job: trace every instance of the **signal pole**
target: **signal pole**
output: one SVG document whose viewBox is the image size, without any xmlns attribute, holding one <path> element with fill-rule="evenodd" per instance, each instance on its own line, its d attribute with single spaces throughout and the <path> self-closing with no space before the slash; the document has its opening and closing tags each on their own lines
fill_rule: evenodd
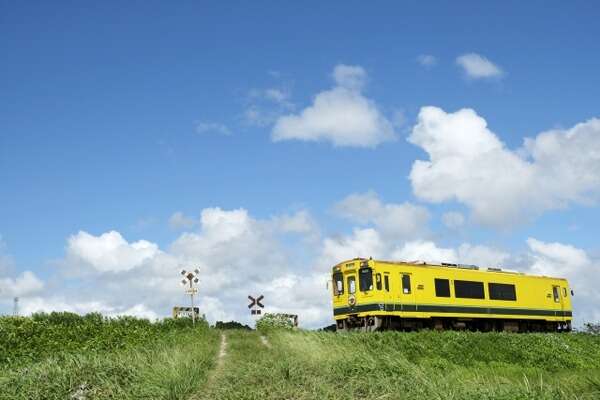
<svg viewBox="0 0 600 400">
<path fill-rule="evenodd" d="M 189 284 L 189 288 L 185 292 L 190 295 L 191 303 L 191 309 L 193 326 L 195 326 L 195 317 L 194 300 L 194 296 L 198 291 L 196 287 L 193 285 L 198 284 L 199 280 L 197 277 L 200 271 L 196 269 L 192 272 L 188 272 L 182 269 L 181 274 L 185 278 L 180 282 L 185 286 Z"/>
</svg>

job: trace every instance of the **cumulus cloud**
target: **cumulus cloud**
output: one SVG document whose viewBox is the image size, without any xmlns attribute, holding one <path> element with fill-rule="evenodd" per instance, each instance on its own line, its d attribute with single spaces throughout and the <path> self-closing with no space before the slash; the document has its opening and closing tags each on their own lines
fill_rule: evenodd
<svg viewBox="0 0 600 400">
<path fill-rule="evenodd" d="M 181 212 L 177 210 L 169 219 L 169 226 L 173 229 L 190 229 L 195 225 L 196 221 L 192 218 L 185 215 Z"/>
<path fill-rule="evenodd" d="M 437 59 L 435 56 L 427 54 L 422 54 L 417 57 L 417 62 L 423 66 L 426 67 L 432 67 L 436 65 L 437 63 Z"/>
<path fill-rule="evenodd" d="M 377 230 L 371 228 L 363 229 L 355 228 L 350 236 L 337 236 L 325 238 L 323 245 L 322 254 L 320 258 L 322 269 L 325 271 L 332 266 L 343 260 L 351 259 L 356 257 L 369 258 L 381 258 L 386 256 L 387 252 L 387 245 Z"/>
<path fill-rule="evenodd" d="M 119 232 L 111 231 L 98 236 L 94 236 L 84 231 L 80 232 L 68 238 L 67 253 L 73 259 L 78 260 L 93 267 L 98 271 L 105 272 L 116 272 L 129 270 L 139 266 L 156 255 L 159 250 L 156 244 L 143 240 L 131 243 L 129 243 L 123 238 Z"/>
<path fill-rule="evenodd" d="M 392 124 L 381 112 L 376 104 L 361 93 L 368 76 L 362 67 L 356 66 L 339 65 L 334 68 L 333 76 L 336 83 L 335 87 L 317 94 L 312 105 L 304 109 L 298 114 L 291 114 L 278 118 L 272 131 L 272 139 L 276 141 L 291 140 L 316 141 L 329 141 L 335 146 L 366 147 L 375 147 L 385 141 L 393 140 L 395 136 Z"/>
<path fill-rule="evenodd" d="M 383 234 L 393 236 L 397 238 L 418 237 L 424 234 L 427 230 L 427 226 L 430 216 L 426 208 L 406 202 L 398 204 L 394 203 L 390 203 L 386 204 L 382 203 L 376 193 L 372 191 L 362 193 L 351 194 L 335 205 L 334 209 L 340 215 L 356 222 L 364 224 L 369 223 L 374 224 Z"/>
<path fill-rule="evenodd" d="M 196 125 L 196 132 L 201 134 L 208 133 L 215 133 L 223 135 L 231 135 L 231 130 L 225 125 L 221 123 L 211 122 L 198 122 Z"/>
<path fill-rule="evenodd" d="M 352 66 L 340 64 L 335 67 L 332 75 L 335 81 L 338 86 L 356 90 L 361 90 L 366 83 L 367 79 L 367 73 L 362 67 L 358 66 Z"/>
<path fill-rule="evenodd" d="M 44 283 L 31 271 L 24 271 L 23 273 L 15 278 L 0 278 L 0 297 L 8 298 L 17 297 L 28 296 L 40 291 L 44 287 Z"/>
<path fill-rule="evenodd" d="M 7 299 L 15 297 L 20 297 L 33 295 L 44 288 L 44 282 L 36 276 L 34 272 L 28 270 L 24 271 L 20 274 L 15 273 L 16 266 L 12 257 L 6 253 L 6 246 L 0 234 L 0 299 Z"/>
<path fill-rule="evenodd" d="M 210 321 L 234 319 L 248 324 L 252 323 L 246 307 L 246 296 L 264 294 L 267 312 L 288 312 L 298 314 L 303 327 L 320 327 L 332 323 L 330 291 L 326 289 L 331 267 L 343 260 L 358 257 L 399 260 L 423 260 L 431 262 L 450 262 L 488 266 L 503 266 L 510 259 L 508 254 L 492 247 L 464 243 L 457 247 L 444 247 L 430 240 L 414 239 L 401 241 L 383 232 L 383 224 L 375 222 L 379 213 L 386 212 L 386 206 L 396 206 L 383 203 L 372 192 L 346 198 L 341 203 L 348 217 L 372 223 L 374 227 L 356 228 L 346 235 L 331 235 L 310 243 L 300 242 L 300 251 L 291 249 L 285 244 L 290 234 L 311 238 L 319 228 L 307 210 L 262 219 L 256 218 L 243 208 L 226 210 L 217 207 L 203 209 L 196 231 L 182 233 L 166 250 L 159 250 L 158 246 L 146 241 L 128 242 L 117 232 L 112 231 L 96 236 L 81 232 L 68 238 L 66 261 L 96 271 L 95 275 L 81 276 L 75 283 L 68 281 L 57 287 L 55 282 L 40 293 L 43 284 L 32 275 L 25 273 L 18 279 L 0 279 L 0 289 L 21 287 L 19 293 L 30 293 L 21 303 L 21 312 L 64 310 L 81 313 L 98 312 L 108 315 L 130 314 L 152 319 L 169 315 L 172 307 L 190 304 L 179 282 L 179 269 L 200 268 L 199 298 L 197 304 Z M 581 250 L 565 245 L 543 243 L 530 238 L 531 264 L 528 272 L 569 276 L 582 301 L 595 301 L 592 281 L 596 279 L 599 263 Z M 359 213 L 360 208 L 351 206 L 357 198 L 365 212 Z"/>
<path fill-rule="evenodd" d="M 571 288 L 575 291 L 575 295 L 572 299 L 573 303 L 574 317 L 578 324 L 585 322 L 595 322 L 600 321 L 600 310 L 596 307 L 600 302 L 600 294 L 598 290 L 600 283 L 600 260 L 592 258 L 583 250 L 570 245 L 556 242 L 552 243 L 545 242 L 532 238 L 528 238 L 527 243 L 532 261 L 528 272 L 540 275 L 568 278 Z"/>
<path fill-rule="evenodd" d="M 463 70 L 467 77 L 474 79 L 491 78 L 500 77 L 503 73 L 502 69 L 485 57 L 475 53 L 467 53 L 469 54 L 464 54 L 456 58 L 456 62 Z"/>
<path fill-rule="evenodd" d="M 546 210 L 566 207 L 571 203 L 588 203 L 596 201 L 600 192 L 600 120 L 592 119 L 568 129 L 545 132 L 532 139 L 526 139 L 523 148 L 515 151 L 508 149 L 488 127 L 486 121 L 471 109 L 462 109 L 451 114 L 437 107 L 423 107 L 419 113 L 418 122 L 413 128 L 409 141 L 425 150 L 429 157 L 428 161 L 416 160 L 412 167 L 410 178 L 415 195 L 421 199 L 435 203 L 456 200 L 470 207 L 476 221 L 487 225 L 505 227 L 538 215 Z"/>
<path fill-rule="evenodd" d="M 478 245 L 473 245 L 466 243 L 461 244 L 457 249 L 440 247 L 431 241 L 411 241 L 406 243 L 392 253 L 392 258 L 402 260 L 411 261 L 418 260 L 430 263 L 443 263 L 441 262 L 475 265 L 486 267 L 494 267 L 502 265 L 505 261 L 509 259 L 509 254 L 486 246 Z"/>
</svg>

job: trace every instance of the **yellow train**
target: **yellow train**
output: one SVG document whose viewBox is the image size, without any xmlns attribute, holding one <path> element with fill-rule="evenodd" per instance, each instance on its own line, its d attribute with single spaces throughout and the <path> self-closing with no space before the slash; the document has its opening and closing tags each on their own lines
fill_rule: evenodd
<svg viewBox="0 0 600 400">
<path fill-rule="evenodd" d="M 424 328 L 437 329 L 464 329 L 486 331 L 494 330 L 517 331 L 570 331 L 572 318 L 571 298 L 573 294 L 566 279 L 530 275 L 502 270 L 498 268 L 481 268 L 476 266 L 444 263 L 437 265 L 420 262 L 396 262 L 357 258 L 336 264 L 332 269 L 333 297 L 333 312 L 337 330 L 360 329 L 367 331 L 390 329 L 411 330 Z"/>
</svg>

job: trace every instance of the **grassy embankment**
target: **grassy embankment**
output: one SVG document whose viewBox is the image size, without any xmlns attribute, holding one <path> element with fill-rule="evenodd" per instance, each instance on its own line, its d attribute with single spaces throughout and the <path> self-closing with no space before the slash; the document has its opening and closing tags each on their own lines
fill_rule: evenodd
<svg viewBox="0 0 600 400">
<path fill-rule="evenodd" d="M 228 333 L 229 350 L 219 374 L 199 398 L 208 399 L 463 399 L 600 399 L 600 336 L 581 334 L 512 334 L 498 333 L 438 332 L 355 334 L 339 334 L 320 332 L 291 332 L 273 331 L 266 335 L 272 347 L 268 349 L 262 344 L 258 333 L 237 331 Z"/>
<path fill-rule="evenodd" d="M 168 320 L 155 324 L 132 318 L 107 320 L 98 315 L 80 317 L 70 314 L 56 314 L 27 318 L 0 318 L 0 399 L 299 399 L 563 399 L 600 399 L 600 335 L 576 334 L 526 334 L 442 332 L 351 334 L 273 330 L 266 333 L 269 347 L 260 341 L 260 332 L 235 330 L 225 331 L 228 345 L 225 355 L 217 365 L 220 331 L 205 327 L 193 329 L 183 321 Z"/>
<path fill-rule="evenodd" d="M 177 399 L 184 398 L 204 384 L 207 372 L 213 367 L 219 334 L 205 326 L 193 329 L 187 324 L 171 320 L 155 323 L 133 318 L 107 320 L 96 314 L 83 317 L 66 313 L 54 313 L 50 315 L 39 315 L 32 318 L 16 317 L 0 317 L 0 399 Z"/>
</svg>

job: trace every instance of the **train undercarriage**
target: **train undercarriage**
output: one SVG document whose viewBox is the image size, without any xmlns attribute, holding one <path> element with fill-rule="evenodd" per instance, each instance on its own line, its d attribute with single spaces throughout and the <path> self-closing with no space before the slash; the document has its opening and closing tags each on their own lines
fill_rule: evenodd
<svg viewBox="0 0 600 400">
<path fill-rule="evenodd" d="M 443 317 L 421 318 L 403 318 L 396 316 L 372 316 L 360 317 L 356 315 L 349 315 L 347 319 L 336 320 L 336 331 L 360 331 L 369 332 L 390 330 L 401 331 L 413 331 L 425 329 L 438 330 L 461 330 L 487 332 L 494 331 L 517 332 L 571 332 L 571 321 L 565 321 L 528 320 L 508 319 L 476 318 L 453 318 Z"/>
</svg>

